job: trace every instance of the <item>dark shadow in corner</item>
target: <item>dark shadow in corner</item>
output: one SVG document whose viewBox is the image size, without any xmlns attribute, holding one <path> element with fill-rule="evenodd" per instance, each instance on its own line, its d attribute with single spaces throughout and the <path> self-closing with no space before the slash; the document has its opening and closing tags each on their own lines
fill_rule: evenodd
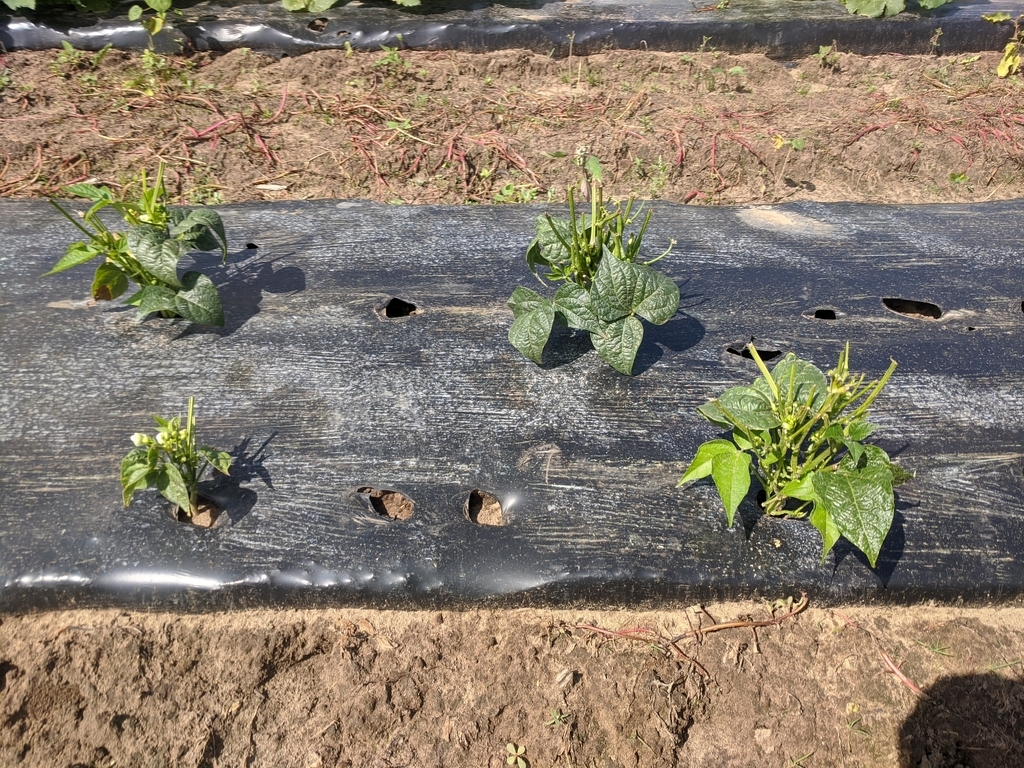
<svg viewBox="0 0 1024 768">
<path fill-rule="evenodd" d="M 933 768 L 1024 768 L 1024 682 L 989 672 L 982 674 L 942 678 L 925 690 L 928 699 L 921 699 L 901 727 L 899 737 L 899 768 L 919 768 L 924 765 Z M 1008 673 L 1019 674 L 1016 669 Z"/>
<path fill-rule="evenodd" d="M 250 452 L 249 448 L 252 438 L 248 437 L 228 452 L 233 457 L 229 477 L 218 473 L 211 481 L 201 484 L 201 494 L 220 505 L 233 524 L 238 523 L 251 511 L 258 499 L 258 493 L 241 485 L 258 477 L 269 489 L 274 489 L 269 471 L 264 466 L 267 445 L 277 436 L 276 430 L 254 451 Z"/>
<path fill-rule="evenodd" d="M 267 261 L 257 261 L 258 249 L 249 248 L 229 256 L 228 264 L 222 264 L 215 254 L 196 254 L 195 269 L 208 276 L 218 288 L 225 317 L 225 327 L 202 326 L 191 324 L 177 336 L 176 340 L 197 334 L 231 335 L 260 311 L 260 304 L 264 292 L 276 294 L 295 293 L 305 290 L 306 286 L 304 271 L 294 266 L 283 267 L 275 270 L 274 266 L 284 255 Z"/>
</svg>

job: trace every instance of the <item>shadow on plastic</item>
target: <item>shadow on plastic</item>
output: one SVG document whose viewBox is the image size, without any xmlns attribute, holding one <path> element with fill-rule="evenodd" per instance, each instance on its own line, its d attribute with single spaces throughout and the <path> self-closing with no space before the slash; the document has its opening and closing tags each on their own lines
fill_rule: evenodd
<svg viewBox="0 0 1024 768">
<path fill-rule="evenodd" d="M 236 524 L 252 511 L 258 499 L 258 494 L 251 489 L 242 487 L 242 483 L 247 483 L 258 477 L 269 489 L 274 489 L 270 474 L 264 465 L 267 447 L 278 433 L 274 432 L 255 450 L 250 451 L 251 437 L 245 438 L 228 453 L 233 457 L 229 475 L 225 476 L 218 473 L 210 480 L 199 484 L 200 494 L 216 504 L 221 509 L 218 518 L 226 515 L 232 524 Z M 225 522 L 221 519 L 215 519 L 212 528 L 222 527 Z"/>
<path fill-rule="evenodd" d="M 227 264 L 223 264 L 217 257 L 204 254 L 195 259 L 196 267 L 211 279 L 217 287 L 225 315 L 225 326 L 219 327 L 190 325 L 178 338 L 182 338 L 196 334 L 212 334 L 228 336 L 235 332 L 259 312 L 264 293 L 279 294 L 294 294 L 306 289 L 305 272 L 293 266 L 275 268 L 275 264 L 283 257 L 258 262 L 258 248 L 251 243 L 244 250 L 230 255 Z"/>
</svg>

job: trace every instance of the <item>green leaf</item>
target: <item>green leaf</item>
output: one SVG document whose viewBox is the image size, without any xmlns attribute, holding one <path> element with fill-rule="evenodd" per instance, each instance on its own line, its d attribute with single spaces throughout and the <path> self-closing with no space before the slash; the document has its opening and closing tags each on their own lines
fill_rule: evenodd
<svg viewBox="0 0 1024 768">
<path fill-rule="evenodd" d="M 106 261 L 97 268 L 92 285 L 92 295 L 94 299 L 107 301 L 117 298 L 127 290 L 128 284 L 128 276 L 116 265 Z"/>
<path fill-rule="evenodd" d="M 570 255 L 568 251 L 559 239 L 559 234 L 566 243 L 571 243 L 573 239 L 571 222 L 567 219 L 553 218 L 546 216 L 539 216 L 535 223 L 536 235 L 535 242 L 539 243 L 541 257 L 551 266 L 564 267 L 570 263 Z M 528 265 L 530 262 L 530 255 L 528 251 L 527 257 Z"/>
<path fill-rule="evenodd" d="M 602 181 L 602 167 L 599 158 L 591 154 L 587 159 L 585 165 L 586 172 L 595 180 L 599 182 Z"/>
<path fill-rule="evenodd" d="M 725 507 L 727 518 L 727 526 L 732 527 L 737 508 L 749 491 L 750 483 L 750 476 L 751 456 L 744 451 L 737 450 L 732 452 L 720 452 L 712 460 L 712 477 Z"/>
<path fill-rule="evenodd" d="M 816 472 L 813 479 L 814 489 L 825 509 L 843 536 L 866 555 L 871 566 L 875 567 L 881 547 L 891 527 L 894 516 L 894 498 L 891 483 L 892 476 L 887 467 L 870 467 L 854 471 Z"/>
<path fill-rule="evenodd" d="M 114 197 L 108 188 L 85 183 L 79 183 L 63 187 L 64 191 L 72 195 L 97 202 L 104 201 L 113 202 Z"/>
<path fill-rule="evenodd" d="M 772 410 L 771 397 L 753 387 L 737 386 L 727 390 L 714 402 L 719 410 L 725 417 L 728 424 L 736 423 L 746 429 L 761 431 L 779 427 L 781 423 Z"/>
<path fill-rule="evenodd" d="M 201 325 L 224 326 L 224 314 L 217 289 L 208 277 L 198 272 L 188 271 L 182 278 L 182 290 L 177 293 L 174 300 L 174 309 L 177 314 L 186 319 Z"/>
<path fill-rule="evenodd" d="M 181 243 L 169 238 L 166 231 L 153 225 L 141 224 L 130 229 L 127 235 L 128 249 L 144 269 L 166 284 L 176 288 L 181 286 L 177 274 L 177 264 L 183 254 Z"/>
<path fill-rule="evenodd" d="M 841 536 L 841 533 L 824 505 L 819 502 L 815 504 L 809 517 L 810 522 L 822 534 L 823 546 L 820 563 L 824 563 L 826 557 Z"/>
<path fill-rule="evenodd" d="M 619 372 L 627 375 L 631 375 L 635 357 L 643 338 L 643 326 L 637 318 L 631 316 L 622 318 L 611 323 L 603 324 L 597 333 L 591 332 L 591 340 L 600 357 Z"/>
<path fill-rule="evenodd" d="M 150 452 L 145 448 L 136 448 L 129 452 L 122 461 L 120 467 L 120 474 L 123 491 L 123 502 L 125 507 L 129 506 L 135 491 L 149 487 L 150 481 L 150 473 L 155 469 L 155 465 L 150 459 Z"/>
<path fill-rule="evenodd" d="M 155 474 L 156 487 L 164 497 L 188 513 L 190 512 L 190 505 L 189 490 L 181 473 L 175 465 L 166 463 Z"/>
<path fill-rule="evenodd" d="M 982 19 L 994 23 L 999 23 L 1012 20 L 1012 17 L 1010 13 L 1003 11 L 989 14 L 982 14 Z"/>
<path fill-rule="evenodd" d="M 923 9 L 930 10 L 943 6 L 952 0 L 917 0 L 919 6 Z"/>
<path fill-rule="evenodd" d="M 222 220 L 217 212 L 209 209 L 192 209 L 187 211 L 184 217 L 171 226 L 170 231 L 171 236 L 177 238 L 192 248 L 204 251 L 220 250 L 225 258 L 227 254 L 226 236 Z"/>
<path fill-rule="evenodd" d="M 627 262 L 606 254 L 600 262 L 591 290 L 591 303 L 597 316 L 608 323 L 637 312 L 654 324 L 663 324 L 678 311 L 679 297 L 678 286 L 649 266 Z"/>
<path fill-rule="evenodd" d="M 170 10 L 172 4 L 171 0 L 145 0 L 148 6 L 153 10 L 159 13 L 165 13 Z"/>
<path fill-rule="evenodd" d="M 62 272 L 70 268 L 89 261 L 101 254 L 101 251 L 84 242 L 78 241 L 69 245 L 63 257 L 47 272 L 41 276 L 48 276 Z"/>
<path fill-rule="evenodd" d="M 543 307 L 551 304 L 551 301 L 531 290 L 520 286 L 515 288 L 507 303 L 516 318 L 535 311 Z"/>
<path fill-rule="evenodd" d="M 827 396 L 828 382 L 824 374 L 814 365 L 801 359 L 792 353 L 788 353 L 770 372 L 779 390 L 779 395 L 782 400 L 791 401 L 800 405 L 808 404 L 809 399 L 812 410 L 819 409 Z M 766 382 L 760 378 L 751 385 L 766 393 L 770 391 Z"/>
<path fill-rule="evenodd" d="M 142 15 L 143 11 L 142 7 L 137 5 L 132 5 L 129 9 L 127 16 L 129 20 L 136 21 L 140 19 Z"/>
<path fill-rule="evenodd" d="M 35 4 L 35 0 L 3 0 L 4 3 L 9 9 L 14 10 L 25 9 L 34 10 L 36 6 Z"/>
<path fill-rule="evenodd" d="M 566 283 L 558 289 L 553 300 L 555 311 L 563 316 L 569 326 L 594 333 L 598 333 L 603 325 L 594 312 L 590 302 L 590 294 L 586 289 L 574 283 Z"/>
<path fill-rule="evenodd" d="M 723 429 L 730 429 L 734 427 L 733 422 L 729 420 L 723 412 L 718 406 L 717 401 L 712 401 L 696 408 L 697 413 L 713 424 Z"/>
<path fill-rule="evenodd" d="M 538 364 L 542 363 L 543 351 L 550 335 L 554 320 L 555 312 L 552 302 L 534 294 L 542 302 L 532 305 L 531 309 L 519 303 L 519 312 L 507 334 L 511 344 L 529 359 Z M 509 302 L 511 307 L 517 295 L 521 291 L 533 293 L 527 289 L 517 288 Z M 517 312 L 516 306 L 513 306 L 513 314 Z"/>
<path fill-rule="evenodd" d="M 319 13 L 331 8 L 338 0 L 311 0 L 308 7 L 310 12 Z"/>
<path fill-rule="evenodd" d="M 138 310 L 135 321 L 140 322 L 154 312 L 175 311 L 175 293 L 173 289 L 160 285 L 154 285 L 146 287 L 128 300 L 135 303 L 137 297 Z"/>
<path fill-rule="evenodd" d="M 689 467 L 678 482 L 676 488 L 689 482 L 711 476 L 713 460 L 718 454 L 728 452 L 735 452 L 738 448 L 729 440 L 718 439 L 702 443 Z"/>
<path fill-rule="evenodd" d="M 905 10 L 905 0 L 845 0 L 845 5 L 850 13 L 865 16 L 871 18 L 886 17 L 895 15 Z"/>
<path fill-rule="evenodd" d="M 662 325 L 674 316 L 678 310 L 680 298 L 679 288 L 674 282 L 652 268 L 645 265 L 637 265 L 646 275 L 643 290 L 644 298 L 634 309 L 635 313 L 646 319 L 654 325 Z"/>
<path fill-rule="evenodd" d="M 890 460 L 886 452 L 878 446 L 872 445 L 862 445 L 860 454 L 856 456 L 851 452 L 840 461 L 837 468 L 843 471 L 856 471 L 866 468 L 882 469 L 891 472 Z"/>
<path fill-rule="evenodd" d="M 855 465 L 859 463 L 865 452 L 865 446 L 861 443 L 857 441 L 849 439 L 843 439 L 841 442 L 847 449 L 849 457 Z"/>
<path fill-rule="evenodd" d="M 283 7 L 287 10 L 293 12 L 297 12 L 306 10 L 308 2 L 308 0 L 281 0 Z"/>
<path fill-rule="evenodd" d="M 207 446 L 202 446 L 198 448 L 199 453 L 218 471 L 228 476 L 232 459 L 231 455 L 227 452 Z"/>
</svg>

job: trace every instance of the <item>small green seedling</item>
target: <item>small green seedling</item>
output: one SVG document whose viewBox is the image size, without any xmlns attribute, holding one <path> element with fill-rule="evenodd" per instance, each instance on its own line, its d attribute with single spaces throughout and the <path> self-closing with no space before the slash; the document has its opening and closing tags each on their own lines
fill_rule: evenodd
<svg viewBox="0 0 1024 768">
<path fill-rule="evenodd" d="M 640 210 L 633 212 L 633 197 L 624 205 L 608 209 L 603 202 L 601 164 L 591 155 L 585 162 L 584 184 L 591 190 L 591 213 L 577 215 L 572 187 L 568 193 L 570 218 L 564 219 L 543 215 L 536 220 L 536 236 L 527 250 L 526 261 L 537 280 L 563 284 L 550 300 L 525 287 L 517 287 L 508 302 L 515 318 L 508 335 L 510 344 L 539 365 L 555 322 L 588 332 L 600 357 L 621 373 L 630 375 L 644 334 L 641 317 L 658 326 L 666 322 L 678 312 L 679 290 L 675 283 L 649 266 L 670 253 L 675 241 L 658 257 L 638 264 L 639 251 L 652 214 L 648 211 L 639 230 L 627 235 L 626 230 L 639 216 Z M 538 273 L 539 269 L 547 270 L 543 280 Z"/>
<path fill-rule="evenodd" d="M 894 487 L 911 477 L 879 447 L 862 443 L 876 430 L 867 420 L 868 410 L 897 367 L 894 360 L 880 379 L 865 383 L 865 376 L 849 373 L 849 345 L 841 352 L 837 366 L 825 376 L 819 369 L 790 352 L 770 373 L 752 343 L 748 348 L 762 375 L 749 386 L 736 386 L 696 410 L 713 425 L 732 431 L 731 440 L 715 439 L 702 444 L 678 485 L 711 476 L 725 506 L 728 525 L 732 526 L 736 510 L 748 491 L 752 473 L 765 491 L 764 510 L 768 515 L 809 519 L 823 537 L 822 561 L 841 535 L 865 554 L 873 568 L 894 517 Z"/>
<path fill-rule="evenodd" d="M 570 719 L 570 713 L 564 713 L 559 709 L 552 709 L 550 719 L 545 722 L 545 725 L 549 727 L 554 727 L 566 725 Z"/>
<path fill-rule="evenodd" d="M 232 459 L 228 453 L 211 447 L 196 445 L 194 410 L 194 397 L 188 399 L 188 413 L 183 427 L 180 416 L 169 419 L 153 416 L 160 429 L 153 437 L 140 432 L 132 435 L 132 441 L 137 447 L 128 453 L 121 462 L 120 473 L 125 507 L 129 506 L 135 492 L 147 488 L 157 488 L 163 496 L 174 504 L 191 520 L 199 513 L 198 484 L 207 468 L 212 467 L 225 475 L 229 474 Z"/>
<path fill-rule="evenodd" d="M 515 744 L 510 742 L 506 746 L 507 755 L 506 760 L 507 765 L 517 768 L 529 768 L 528 760 L 524 757 L 526 749 L 525 746 Z"/>
<path fill-rule="evenodd" d="M 181 317 L 198 324 L 224 326 L 224 316 L 217 289 L 209 278 L 197 271 L 190 271 L 178 277 L 178 261 L 189 251 L 221 251 L 224 262 L 227 256 L 226 237 L 221 217 L 210 209 L 167 209 L 163 180 L 164 166 L 161 162 L 154 185 L 148 186 L 145 170 L 140 177 L 141 192 L 136 200 L 117 199 L 108 188 L 82 183 L 65 187 L 67 193 L 93 201 L 93 205 L 82 217 L 84 224 L 51 199 L 51 203 L 89 239 L 71 244 L 64 255 L 45 276 L 55 274 L 98 257 L 104 258 L 94 274 L 92 293 L 94 299 L 110 301 L 119 297 L 127 290 L 130 280 L 140 287 L 125 303 L 137 307 L 139 321 L 154 313 L 167 317 Z M 115 209 L 129 226 L 128 232 L 114 232 L 107 228 L 98 214 L 107 207 Z"/>
</svg>

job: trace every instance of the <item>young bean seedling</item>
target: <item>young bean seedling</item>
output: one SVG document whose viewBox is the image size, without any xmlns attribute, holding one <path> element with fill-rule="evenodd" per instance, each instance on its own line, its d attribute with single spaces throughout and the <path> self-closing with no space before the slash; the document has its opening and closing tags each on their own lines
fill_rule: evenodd
<svg viewBox="0 0 1024 768">
<path fill-rule="evenodd" d="M 113 300 L 127 291 L 129 280 L 140 287 L 125 303 L 137 307 L 139 321 L 154 313 L 167 317 L 182 317 L 198 324 L 223 326 L 224 316 L 217 289 L 209 278 L 197 271 L 189 271 L 178 277 L 178 261 L 190 250 L 207 251 L 220 250 L 224 262 L 227 256 L 226 237 L 221 217 L 210 209 L 168 209 L 163 181 L 164 166 L 161 162 L 154 185 L 149 187 L 145 171 L 140 175 L 140 194 L 136 200 L 119 199 L 107 188 L 82 183 L 66 187 L 66 192 L 92 201 L 93 205 L 79 220 L 51 199 L 51 203 L 89 239 L 71 244 L 64 255 L 45 276 L 55 274 L 102 256 L 93 280 L 92 293 L 95 300 Z M 115 209 L 129 226 L 128 232 L 110 231 L 98 214 L 107 207 Z"/>
<path fill-rule="evenodd" d="M 132 441 L 137 447 L 128 453 L 121 462 L 120 473 L 125 507 L 129 506 L 135 492 L 147 488 L 157 488 L 163 496 L 184 512 L 190 520 L 199 513 L 198 483 L 209 466 L 227 476 L 232 460 L 228 453 L 211 447 L 196 445 L 194 410 L 194 398 L 190 397 L 184 427 L 180 416 L 168 419 L 153 415 L 159 429 L 155 436 L 138 433 L 132 435 Z"/>
<path fill-rule="evenodd" d="M 732 431 L 731 440 L 715 439 L 702 444 L 678 485 L 711 476 L 725 506 L 728 525 L 732 525 L 737 508 L 749 490 L 751 473 L 758 480 L 766 496 L 763 507 L 767 515 L 809 519 L 823 537 L 822 561 L 841 535 L 865 554 L 873 568 L 894 517 L 894 487 L 911 477 L 879 447 L 863 443 L 876 429 L 867 419 L 868 410 L 898 366 L 893 361 L 880 379 L 865 383 L 865 376 L 849 373 L 849 345 L 841 352 L 837 366 L 825 375 L 818 368 L 790 353 L 769 372 L 753 345 L 748 348 L 762 375 L 749 386 L 732 387 L 697 411 L 712 424 Z"/>
<path fill-rule="evenodd" d="M 568 191 L 569 219 L 540 216 L 536 221 L 536 236 L 527 251 L 526 260 L 531 271 L 542 282 L 562 283 L 551 300 L 527 288 L 517 286 L 508 303 L 515 318 L 508 335 L 511 344 L 539 365 L 555 322 L 588 332 L 600 357 L 621 373 L 630 374 L 644 333 L 641 317 L 658 326 L 668 321 L 678 310 L 679 290 L 675 283 L 649 266 L 670 253 L 675 241 L 659 256 L 647 262 L 638 262 L 639 251 L 652 214 L 648 211 L 638 231 L 627 234 L 626 229 L 640 216 L 640 210 L 633 211 L 633 197 L 623 206 L 606 207 L 603 200 L 601 165 L 592 155 L 585 162 L 585 185 L 589 186 L 591 198 L 590 214 L 577 214 L 572 187 Z M 542 280 L 537 270 L 546 270 Z"/>
</svg>

